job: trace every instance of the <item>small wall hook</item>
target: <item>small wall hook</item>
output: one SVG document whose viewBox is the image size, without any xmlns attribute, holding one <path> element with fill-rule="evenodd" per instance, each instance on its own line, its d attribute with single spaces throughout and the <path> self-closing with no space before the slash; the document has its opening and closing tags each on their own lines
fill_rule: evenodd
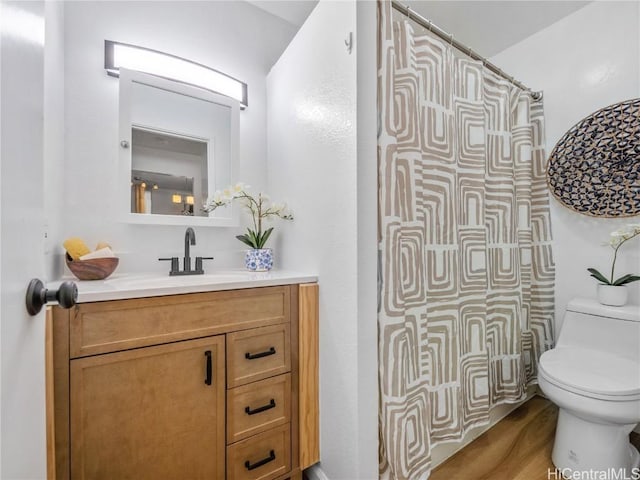
<svg viewBox="0 0 640 480">
<path fill-rule="evenodd" d="M 349 32 L 347 39 L 346 38 L 344 42 L 348 52 L 350 54 L 352 53 L 353 45 L 353 32 Z"/>
</svg>

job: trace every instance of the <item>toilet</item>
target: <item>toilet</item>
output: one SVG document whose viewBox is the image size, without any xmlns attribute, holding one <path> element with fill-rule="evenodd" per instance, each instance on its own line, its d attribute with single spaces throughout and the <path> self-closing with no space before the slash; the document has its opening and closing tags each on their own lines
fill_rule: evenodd
<svg viewBox="0 0 640 480">
<path fill-rule="evenodd" d="M 559 412 L 552 458 L 556 467 L 562 471 L 593 471 L 600 472 L 625 469 L 628 477 L 640 467 L 640 453 L 629 443 L 629 434 L 640 421 L 640 307 L 636 305 L 621 307 L 608 307 L 589 299 L 573 299 L 567 307 L 562 327 L 555 348 L 546 352 L 540 357 L 538 378 L 539 386 L 546 396 L 559 407 Z"/>
</svg>

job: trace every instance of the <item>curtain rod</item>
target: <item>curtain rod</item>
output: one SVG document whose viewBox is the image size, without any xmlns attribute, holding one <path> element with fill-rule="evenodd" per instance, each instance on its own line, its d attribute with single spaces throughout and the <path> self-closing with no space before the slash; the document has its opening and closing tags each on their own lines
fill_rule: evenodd
<svg viewBox="0 0 640 480">
<path fill-rule="evenodd" d="M 453 38 L 453 35 L 446 32 L 438 27 L 429 20 L 414 11 L 408 6 L 403 4 L 397 0 L 391 0 L 392 7 L 399 12 L 405 15 L 410 19 L 427 29 L 432 33 L 444 40 L 457 49 L 471 58 L 475 60 L 481 61 L 486 68 L 519 87 L 530 92 L 533 100 L 541 100 L 543 95 L 541 91 L 535 92 L 511 76 L 507 74 L 501 69 L 468 47 Z"/>
</svg>

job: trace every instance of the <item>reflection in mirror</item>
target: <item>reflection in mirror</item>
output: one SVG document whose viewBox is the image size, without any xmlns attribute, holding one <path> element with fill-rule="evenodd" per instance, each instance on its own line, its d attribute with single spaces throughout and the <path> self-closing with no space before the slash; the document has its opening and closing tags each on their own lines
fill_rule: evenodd
<svg viewBox="0 0 640 480">
<path fill-rule="evenodd" d="M 193 189 L 194 183 L 194 178 L 176 176 L 162 173 L 132 170 L 132 196 L 131 213 L 137 213 L 194 216 L 195 197 Z"/>
<path fill-rule="evenodd" d="M 164 79 L 122 69 L 120 73 L 120 130 L 122 186 L 121 201 L 126 204 L 127 220 L 132 222 L 183 225 L 211 225 L 230 226 L 237 225 L 237 212 L 233 210 L 208 213 L 201 210 L 210 194 L 236 181 L 238 141 L 239 105 L 235 100 Z"/>
<path fill-rule="evenodd" d="M 201 208 L 208 197 L 208 178 L 207 143 L 201 140 L 132 127 L 131 213 L 197 216 L 208 216 Z"/>
</svg>

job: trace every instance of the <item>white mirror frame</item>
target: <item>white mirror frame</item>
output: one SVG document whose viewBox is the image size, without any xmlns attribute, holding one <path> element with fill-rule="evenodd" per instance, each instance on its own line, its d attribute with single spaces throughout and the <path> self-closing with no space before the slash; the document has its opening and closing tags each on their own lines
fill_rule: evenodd
<svg viewBox="0 0 640 480">
<path fill-rule="evenodd" d="M 234 227 L 239 225 L 239 216 L 237 207 L 230 205 L 216 212 L 221 213 L 226 210 L 230 215 L 223 217 L 186 216 L 176 215 L 148 214 L 132 213 L 131 206 L 132 136 L 131 101 L 133 82 L 140 83 L 230 107 L 231 116 L 230 135 L 230 184 L 234 184 L 238 181 L 239 161 L 239 116 L 240 106 L 239 102 L 231 98 L 185 84 L 143 73 L 122 68 L 120 72 L 119 109 L 119 156 L 117 180 L 118 184 L 116 191 L 117 199 L 116 206 L 122 214 L 122 218 L 125 223 L 165 225 Z M 216 189 L 211 173 L 209 173 L 209 188 L 208 195 L 212 196 Z M 207 148 L 208 162 L 211 167 L 211 149 Z M 218 190 L 223 188 L 227 185 L 219 185 Z"/>
</svg>

